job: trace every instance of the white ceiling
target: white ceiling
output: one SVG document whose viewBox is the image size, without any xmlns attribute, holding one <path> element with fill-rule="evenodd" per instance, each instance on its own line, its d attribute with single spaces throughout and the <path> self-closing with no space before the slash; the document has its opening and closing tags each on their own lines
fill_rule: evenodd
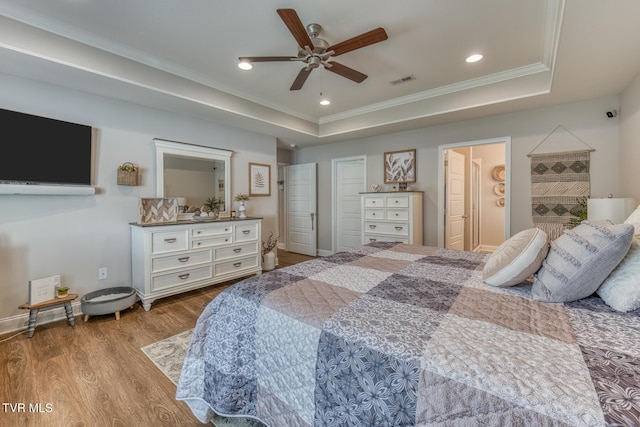
<svg viewBox="0 0 640 427">
<path fill-rule="evenodd" d="M 137 0 L 0 0 L 0 71 L 220 121 L 277 137 L 283 146 L 326 143 L 476 117 L 620 93 L 640 70 L 640 0 L 397 0 L 329 0 L 285 3 L 279 0 Z M 288 90 L 303 64 L 299 62 L 256 63 L 254 69 L 245 73 L 237 68 L 238 56 L 296 56 L 296 41 L 278 15 L 277 8 L 295 8 L 303 24 L 318 23 L 325 29 L 320 37 L 334 44 L 380 26 L 387 30 L 388 40 L 338 56 L 334 60 L 368 75 L 360 84 L 320 68 L 313 71 L 301 91 Z M 465 56 L 481 52 L 485 59 L 472 65 L 464 62 Z M 416 79 L 396 86 L 389 82 L 411 75 Z M 329 107 L 319 106 L 320 92 L 332 100 Z"/>
</svg>

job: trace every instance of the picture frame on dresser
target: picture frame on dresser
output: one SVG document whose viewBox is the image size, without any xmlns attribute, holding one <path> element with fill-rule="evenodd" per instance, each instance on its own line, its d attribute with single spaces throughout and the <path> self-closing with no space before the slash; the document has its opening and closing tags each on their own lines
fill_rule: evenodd
<svg viewBox="0 0 640 427">
<path fill-rule="evenodd" d="M 384 174 L 384 184 L 403 183 L 409 183 L 416 182 L 416 149 L 411 149 L 409 150 L 405 150 L 389 152 L 385 152 L 383 160 Z"/>
<path fill-rule="evenodd" d="M 262 196 L 270 196 L 271 194 L 270 190 L 271 182 L 270 165 L 266 164 L 249 163 L 249 197 Z"/>
</svg>

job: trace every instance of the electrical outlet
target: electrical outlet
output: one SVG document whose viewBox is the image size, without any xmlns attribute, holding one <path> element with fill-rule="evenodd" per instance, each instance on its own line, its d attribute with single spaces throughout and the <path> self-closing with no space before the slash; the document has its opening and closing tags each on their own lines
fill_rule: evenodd
<svg viewBox="0 0 640 427">
<path fill-rule="evenodd" d="M 107 279 L 108 276 L 107 269 L 106 267 L 102 267 L 98 269 L 98 276 L 99 280 L 102 280 Z"/>
</svg>

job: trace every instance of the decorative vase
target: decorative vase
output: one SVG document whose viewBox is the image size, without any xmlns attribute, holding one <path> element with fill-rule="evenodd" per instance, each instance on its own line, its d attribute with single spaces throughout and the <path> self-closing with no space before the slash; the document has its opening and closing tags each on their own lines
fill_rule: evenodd
<svg viewBox="0 0 640 427">
<path fill-rule="evenodd" d="M 238 214 L 238 218 L 247 218 L 246 212 L 245 201 L 239 201 Z"/>
<path fill-rule="evenodd" d="M 266 253 L 263 256 L 263 266 L 262 266 L 264 271 L 269 271 L 274 269 L 275 267 L 275 256 L 274 252 L 271 251 Z"/>
</svg>

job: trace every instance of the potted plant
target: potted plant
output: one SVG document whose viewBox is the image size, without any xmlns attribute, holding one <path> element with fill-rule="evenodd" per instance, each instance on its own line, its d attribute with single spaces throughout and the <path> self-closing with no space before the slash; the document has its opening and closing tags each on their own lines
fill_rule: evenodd
<svg viewBox="0 0 640 427">
<path fill-rule="evenodd" d="M 234 199 L 235 201 L 239 202 L 238 211 L 238 218 L 245 218 L 247 217 L 246 213 L 246 209 L 245 202 L 249 200 L 249 196 L 246 194 L 241 193 L 236 195 Z"/>
<path fill-rule="evenodd" d="M 222 198 L 209 197 L 206 201 L 204 206 L 206 206 L 209 210 L 210 214 L 209 215 L 215 217 L 213 218 L 218 218 L 220 210 L 220 208 L 224 203 Z"/>
<path fill-rule="evenodd" d="M 273 232 L 271 232 L 266 242 L 264 240 L 262 243 L 263 266 L 263 270 L 269 271 L 275 269 L 275 255 L 273 250 L 277 245 L 280 236 L 273 238 Z"/>
<path fill-rule="evenodd" d="M 62 286 L 57 288 L 57 298 L 64 298 L 68 296 L 68 292 L 69 288 L 66 286 Z"/>
</svg>

